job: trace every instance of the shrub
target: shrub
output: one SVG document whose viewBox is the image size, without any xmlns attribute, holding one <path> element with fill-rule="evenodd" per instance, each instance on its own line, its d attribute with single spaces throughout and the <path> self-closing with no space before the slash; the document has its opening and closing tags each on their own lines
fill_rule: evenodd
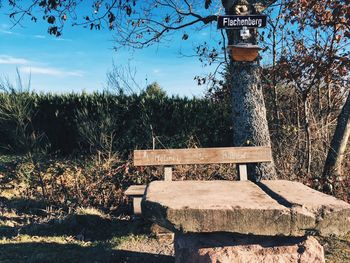
<svg viewBox="0 0 350 263">
<path fill-rule="evenodd" d="M 23 98 L 32 108 L 31 124 L 36 134 L 45 135 L 46 142 L 50 142 L 51 152 L 59 152 L 63 154 L 82 153 L 89 153 L 99 150 L 111 149 L 122 154 L 125 158 L 134 148 L 150 148 L 155 137 L 157 148 L 170 147 L 185 147 L 190 138 L 195 138 L 203 146 L 227 146 L 231 144 L 230 123 L 230 110 L 226 105 L 215 103 L 207 99 L 185 98 L 161 96 L 149 96 L 145 93 L 138 95 L 115 95 L 108 93 L 80 94 L 65 94 L 61 95 L 45 94 L 19 93 L 14 95 L 16 99 Z M 0 131 L 3 135 L 0 139 L 0 146 L 10 145 L 13 152 L 20 152 L 19 141 L 20 137 L 11 137 L 8 129 Z M 10 94 L 0 93 L 0 98 L 7 99 Z M 4 125 L 4 120 L 0 120 L 0 127 Z"/>
</svg>

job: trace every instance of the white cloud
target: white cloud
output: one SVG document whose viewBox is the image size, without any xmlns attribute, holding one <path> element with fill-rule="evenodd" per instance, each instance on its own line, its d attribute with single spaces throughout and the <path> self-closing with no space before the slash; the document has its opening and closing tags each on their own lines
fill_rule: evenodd
<svg viewBox="0 0 350 263">
<path fill-rule="evenodd" d="M 33 35 L 34 38 L 41 39 L 48 39 L 54 41 L 70 42 L 74 40 L 71 39 L 63 38 L 54 37 L 52 36 L 48 37 L 44 35 Z"/>
<path fill-rule="evenodd" d="M 160 69 L 154 69 L 153 72 L 155 74 L 157 74 L 161 72 Z"/>
<path fill-rule="evenodd" d="M 47 37 L 43 35 L 34 35 L 34 38 L 43 39 L 45 39 Z"/>
<path fill-rule="evenodd" d="M 12 30 L 11 26 L 5 23 L 1 24 L 0 25 L 0 33 L 2 34 L 13 35 L 17 35 L 17 36 L 21 34 L 11 31 L 11 28 Z"/>
<path fill-rule="evenodd" d="M 0 29 L 0 33 L 11 35 L 16 34 L 14 32 L 7 30 Z"/>
<path fill-rule="evenodd" d="M 55 41 L 66 41 L 70 42 L 74 40 L 71 39 L 61 38 L 54 37 L 56 38 L 51 38 Z"/>
<path fill-rule="evenodd" d="M 34 62 L 24 58 L 16 57 L 8 55 L 0 54 L 0 66 L 1 64 L 8 65 L 12 65 L 19 66 L 19 70 L 23 73 L 42 75 L 46 75 L 58 77 L 82 77 L 84 76 L 84 72 L 80 70 L 72 70 L 46 66 L 45 65 L 44 63 Z"/>
<path fill-rule="evenodd" d="M 55 68 L 49 67 L 29 67 L 25 66 L 27 67 L 21 67 L 20 70 L 21 71 L 25 73 L 36 74 L 47 75 L 59 77 L 73 76 L 78 77 L 83 77 L 84 73 L 85 72 L 79 71 L 69 71 Z"/>
<path fill-rule="evenodd" d="M 12 56 L 4 55 L 0 55 L 0 64 L 11 64 L 24 65 L 29 63 L 29 61 L 27 59 L 14 57 Z"/>
</svg>

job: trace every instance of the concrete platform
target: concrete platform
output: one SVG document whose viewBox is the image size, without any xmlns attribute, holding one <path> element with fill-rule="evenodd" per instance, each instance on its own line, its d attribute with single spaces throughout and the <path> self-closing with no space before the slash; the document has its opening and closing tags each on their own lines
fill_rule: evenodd
<svg viewBox="0 0 350 263">
<path fill-rule="evenodd" d="M 263 181 L 259 186 L 249 181 L 175 181 L 170 182 L 164 181 L 154 181 L 147 187 L 145 196 L 142 201 L 142 212 L 143 216 L 172 231 L 180 233 L 189 233 L 229 232 L 245 234 L 272 236 L 280 235 L 287 236 L 302 236 L 313 231 L 325 235 L 335 234 L 340 235 L 350 231 L 350 205 L 344 202 L 311 189 L 301 184 L 287 181 Z M 308 194 L 312 194 L 312 198 L 308 198 Z"/>
</svg>

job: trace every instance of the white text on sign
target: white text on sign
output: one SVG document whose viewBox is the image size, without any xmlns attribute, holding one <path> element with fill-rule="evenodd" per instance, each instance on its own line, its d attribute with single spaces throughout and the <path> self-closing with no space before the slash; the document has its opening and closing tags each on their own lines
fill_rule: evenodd
<svg viewBox="0 0 350 263">
<path fill-rule="evenodd" d="M 246 27 L 251 28 L 262 28 L 266 26 L 266 22 L 267 18 L 265 15 L 254 15 L 242 16 L 229 15 L 225 16 L 218 16 L 218 28 L 222 28 L 231 29 Z"/>
<path fill-rule="evenodd" d="M 226 18 L 223 18 L 223 24 L 225 27 L 240 26 L 244 26 L 248 27 L 253 26 L 262 27 L 262 23 L 263 23 L 262 19 L 253 19 L 249 18 L 245 19 L 235 18 L 233 19 L 228 17 L 224 17 Z"/>
</svg>

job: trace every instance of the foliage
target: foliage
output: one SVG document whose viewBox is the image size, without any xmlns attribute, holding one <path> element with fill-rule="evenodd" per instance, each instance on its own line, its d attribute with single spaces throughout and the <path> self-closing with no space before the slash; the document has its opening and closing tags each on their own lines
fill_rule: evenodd
<svg viewBox="0 0 350 263">
<path fill-rule="evenodd" d="M 38 163 L 35 166 L 32 161 L 25 158 L 19 158 L 15 161 L 11 161 L 11 184 L 15 186 L 2 193 L 7 196 L 12 195 L 30 200 L 41 200 L 48 204 L 61 207 L 65 210 L 77 209 L 81 214 L 96 214 L 96 208 L 109 213 L 129 213 L 127 203 L 127 199 L 124 192 L 131 184 L 146 184 L 155 180 L 160 180 L 163 176 L 162 168 L 135 168 L 131 161 L 118 159 L 115 154 L 112 158 L 98 153 L 97 155 L 76 159 L 55 157 L 43 159 Z M 236 180 L 235 170 L 233 165 L 199 165 L 195 166 L 179 166 L 174 169 L 174 179 L 179 180 Z M 7 163 L 6 173 L 8 178 L 10 174 L 10 165 Z M 84 206 L 87 209 L 79 209 Z M 6 182 L 0 181 L 1 185 Z"/>
<path fill-rule="evenodd" d="M 11 179 L 17 171 L 27 186 L 29 196 L 40 197 L 44 196 L 56 202 L 91 205 L 97 202 L 91 199 L 85 200 L 88 196 L 86 189 L 95 195 L 101 194 L 97 199 L 108 199 L 101 189 L 124 189 L 131 184 L 141 184 L 161 177 L 161 171 L 155 168 L 142 170 L 136 170 L 128 165 L 128 173 L 113 173 L 113 169 L 123 165 L 133 149 L 145 149 L 153 147 L 153 137 L 157 148 L 206 147 L 231 146 L 231 128 L 230 111 L 227 106 L 229 101 L 225 104 L 219 99 L 193 99 L 163 96 L 129 95 L 113 95 L 109 93 L 94 94 L 70 94 L 62 95 L 40 94 L 26 94 L 33 103 L 36 113 L 33 119 L 33 125 L 39 133 L 44 133 L 52 145 L 50 158 L 41 155 L 34 161 L 29 158 L 23 159 L 17 169 L 11 168 Z M 322 100 L 318 100 L 318 89 L 313 89 L 310 95 L 310 121 L 312 161 L 309 175 L 305 165 L 305 141 L 306 136 L 302 121 L 304 114 L 301 99 L 293 86 L 280 84 L 277 87 L 279 102 L 280 122 L 278 128 L 275 124 L 272 88 L 264 88 L 273 147 L 279 178 L 298 180 L 322 190 L 324 184 L 331 184 L 326 188 L 332 188 L 335 195 L 341 195 L 347 185 L 339 182 L 320 182 L 320 176 L 335 124 L 334 120 L 339 112 L 342 100 L 342 94 L 333 89 L 330 95 L 331 104 L 328 104 L 327 91 L 320 88 Z M 220 167 L 180 167 L 174 172 L 177 179 L 233 179 L 230 168 Z M 57 178 L 62 177 L 57 170 L 56 164 L 61 170 L 66 170 L 65 176 L 69 177 L 69 195 L 65 196 L 61 183 Z M 84 170 L 80 187 L 76 188 L 73 174 L 80 174 L 80 169 Z M 55 161 L 55 152 L 62 156 L 67 156 L 74 161 Z M 77 194 L 77 189 L 82 189 L 87 195 L 80 195 L 80 200 L 69 197 Z M 10 144 L 5 132 L 0 140 L 4 146 Z M 102 207 L 123 202 L 122 198 L 117 201 L 107 201 Z M 13 152 L 21 152 L 16 147 L 17 143 L 13 142 Z M 81 154 L 92 154 L 93 158 L 81 157 Z M 100 185 L 93 179 L 94 175 L 100 178 Z M 101 179 L 111 172 L 114 176 Z M 323 105 L 323 110 L 319 110 L 319 105 Z M 0 97 L 9 95 L 3 92 Z M 89 183 L 93 183 L 94 191 L 91 187 Z M 106 169 L 102 167 L 115 167 Z M 345 176 L 342 180 L 348 180 Z"/>
<path fill-rule="evenodd" d="M 76 109 L 75 112 L 76 125 L 78 132 L 78 136 L 80 145 L 86 145 L 89 149 L 90 152 L 99 152 L 108 153 L 110 157 L 113 153 L 113 145 L 115 141 L 116 133 L 115 129 L 118 125 L 117 121 L 118 119 L 111 113 L 110 108 L 111 108 L 110 101 L 106 100 L 104 105 L 99 105 L 94 112 L 89 112 L 86 108 Z"/>
<path fill-rule="evenodd" d="M 129 185 L 146 183 L 161 178 L 161 171 L 155 168 L 135 169 L 127 159 L 132 149 L 139 148 L 151 148 L 155 137 L 155 146 L 159 148 L 170 147 L 225 146 L 230 141 L 229 112 L 225 106 L 217 104 L 205 99 L 170 98 L 154 84 L 141 95 L 113 95 L 109 93 L 53 95 L 49 94 L 17 93 L 13 96 L 23 97 L 36 112 L 32 119 L 33 132 L 45 134 L 51 144 L 51 151 L 44 155 L 25 155 L 13 162 L 4 165 L 4 174 L 1 178 L 1 183 L 16 185 L 16 194 L 23 197 L 47 201 L 53 204 L 69 207 L 89 206 L 97 207 L 106 211 L 114 211 L 122 208 L 126 200 L 123 192 Z M 231 179 L 235 177 L 232 167 L 208 167 L 199 168 L 181 167 L 174 173 L 180 179 Z M 19 154 L 21 148 L 16 148 L 17 141 L 7 141 L 8 136 L 4 136 L 3 144 L 12 143 L 12 152 Z M 1 92 L 0 97 L 6 99 L 10 94 Z M 214 125 L 218 129 L 211 129 Z"/>
<path fill-rule="evenodd" d="M 8 143 L 3 145 L 4 148 L 11 148 L 16 149 L 17 152 L 21 152 L 32 156 L 36 154 L 39 154 L 44 150 L 42 146 L 48 143 L 43 141 L 46 139 L 44 135 L 36 130 L 33 124 L 33 119 L 36 114 L 34 104 L 36 102 L 31 99 L 32 94 L 29 93 L 30 81 L 27 88 L 25 88 L 18 72 L 17 73 L 17 87 L 13 86 L 8 80 L 2 79 L 0 83 L 0 90 L 3 96 L 0 96 L 0 134 L 4 136 L 4 140 Z"/>
<path fill-rule="evenodd" d="M 12 183 L 16 185 L 17 195 L 25 198 L 39 200 L 45 200 L 46 202 L 68 208 L 76 208 L 82 206 L 93 206 L 108 211 L 114 210 L 124 203 L 122 191 L 131 183 L 125 170 L 126 164 L 121 162 L 117 159 L 105 159 L 99 155 L 95 157 L 77 160 L 62 159 L 56 158 L 48 158 L 35 165 L 29 160 L 23 159 L 18 162 L 15 169 L 15 175 Z"/>
<path fill-rule="evenodd" d="M 280 145 L 275 154 L 283 154 L 284 161 L 289 160 L 285 165 L 294 166 L 294 173 L 306 172 L 306 176 L 317 176 L 322 173 L 327 151 L 332 148 L 331 139 L 340 109 L 344 103 L 349 85 L 349 47 L 348 43 L 349 17 L 348 1 L 309 1 L 278 1 L 279 7 L 278 16 L 275 9 L 270 10 L 271 16 L 268 29 L 260 36 L 260 40 L 267 46 L 265 55 L 270 55 L 271 60 L 267 61 L 263 69 L 263 83 L 268 103 L 269 119 L 272 137 L 279 141 L 274 145 Z M 339 178 L 332 182 L 323 182 L 327 189 L 333 189 Z M 293 146 L 285 140 L 287 136 L 294 141 Z M 282 147 L 289 147 L 289 158 L 285 155 L 286 151 Z M 290 146 L 281 146 L 286 144 Z"/>
<path fill-rule="evenodd" d="M 161 98 L 166 97 L 166 93 L 160 86 L 157 82 L 153 82 L 147 86 L 145 91 L 144 92 L 146 97 L 156 97 Z"/>
<path fill-rule="evenodd" d="M 203 99 L 191 99 L 178 97 L 136 95 L 113 95 L 109 93 L 96 93 L 91 95 L 85 94 L 66 94 L 62 95 L 42 94 L 18 94 L 26 99 L 36 113 L 32 121 L 37 133 L 44 134 L 51 145 L 51 152 L 58 151 L 62 154 L 78 152 L 82 151 L 87 153 L 111 149 L 126 156 L 135 148 L 147 148 L 152 147 L 152 136 L 150 126 L 151 124 L 158 143 L 157 148 L 169 147 L 186 147 L 186 141 L 193 137 L 197 138 L 202 146 L 222 146 L 230 144 L 230 113 L 226 105 L 219 104 Z M 7 131 L 2 131 L 3 135 L 0 139 L 0 145 L 6 145 L 10 144 L 15 152 L 19 151 L 14 141 L 9 141 Z M 6 99 L 10 94 L 0 93 L 0 98 Z M 162 116 L 170 116 L 166 119 Z"/>
</svg>

